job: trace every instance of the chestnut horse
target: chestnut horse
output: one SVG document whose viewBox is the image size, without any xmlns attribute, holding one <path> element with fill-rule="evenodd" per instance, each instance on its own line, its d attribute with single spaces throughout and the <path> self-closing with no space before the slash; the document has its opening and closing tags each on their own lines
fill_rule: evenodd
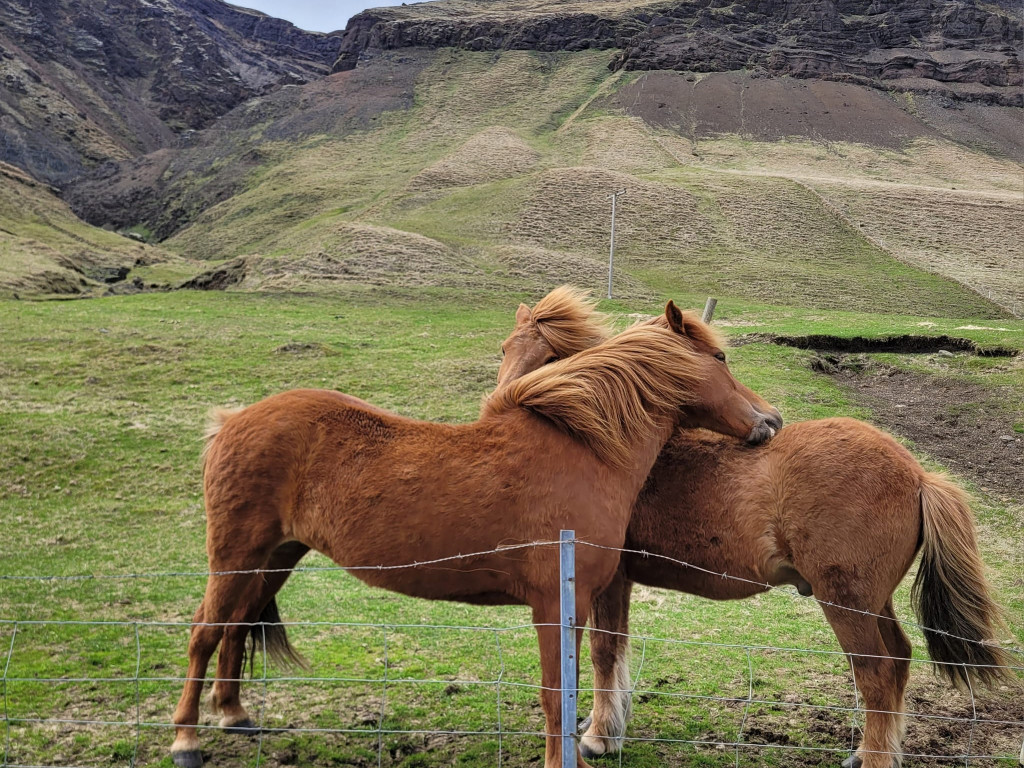
<svg viewBox="0 0 1024 768">
<path fill-rule="evenodd" d="M 585 352 L 522 377 L 493 395 L 478 422 L 456 425 L 414 421 L 334 391 L 296 390 L 272 396 L 240 411 L 217 413 L 204 453 L 204 485 L 210 577 L 189 638 L 187 680 L 174 716 L 177 736 L 171 748 L 174 765 L 188 768 L 202 764 L 197 733 L 200 694 L 211 654 L 221 645 L 211 698 L 225 728 L 244 731 L 254 728 L 238 697 L 246 634 L 268 632 L 267 650 L 289 655 L 274 598 L 298 560 L 312 547 L 344 566 L 384 566 L 381 570 L 353 570 L 366 583 L 418 597 L 484 604 L 529 604 L 540 644 L 547 768 L 557 768 L 560 753 L 559 582 L 555 548 L 509 546 L 557 540 L 559 528 L 574 529 L 582 540 L 615 548 L 622 546 L 632 506 L 657 456 L 676 426 L 684 419 L 757 443 L 770 438 L 778 424 L 776 411 L 740 385 L 688 335 L 680 312 L 670 301 L 662 325 L 633 328 Z M 619 552 L 588 548 L 578 553 L 576 621 L 583 627 L 593 599 L 615 576 Z M 460 555 L 483 552 L 435 566 L 394 567 Z"/>
<path fill-rule="evenodd" d="M 893 612 L 892 595 L 921 549 L 923 557 L 912 595 L 921 625 L 948 633 L 925 632 L 928 650 L 940 672 L 955 683 L 969 680 L 990 684 L 1008 676 L 1006 653 L 993 643 L 1000 612 L 991 596 L 977 548 L 973 519 L 963 492 L 941 476 L 925 472 L 909 452 L 888 435 L 867 424 L 845 417 L 787 425 L 766 447 L 752 448 L 726 437 L 696 430 L 678 430 L 662 451 L 636 503 L 626 536 L 626 548 L 668 556 L 713 573 L 708 573 L 655 557 L 624 553 L 615 580 L 592 604 L 593 628 L 591 653 L 595 671 L 595 704 L 581 746 L 585 757 L 620 750 L 631 703 L 627 650 L 629 597 L 633 581 L 716 599 L 743 599 L 767 590 L 764 584 L 793 584 L 804 595 L 817 596 L 843 650 L 850 655 L 867 713 L 862 743 L 844 767 L 889 768 L 900 765 L 905 687 L 909 674 L 911 647 Z M 606 322 L 580 292 L 560 287 L 531 308 L 520 305 L 515 329 L 505 342 L 498 380 L 501 385 L 550 361 L 568 358 L 609 336 Z M 705 352 L 724 362 L 723 343 L 711 329 L 687 313 L 684 322 L 686 333 Z M 723 572 L 742 580 L 721 578 Z"/>
</svg>

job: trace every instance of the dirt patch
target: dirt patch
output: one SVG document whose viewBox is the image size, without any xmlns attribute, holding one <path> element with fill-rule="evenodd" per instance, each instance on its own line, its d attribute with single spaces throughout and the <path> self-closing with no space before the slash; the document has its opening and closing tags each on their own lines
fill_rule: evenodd
<svg viewBox="0 0 1024 768">
<path fill-rule="evenodd" d="M 919 673 L 914 675 L 908 688 L 906 702 L 907 730 L 902 749 L 908 761 L 918 768 L 952 765 L 951 756 L 976 755 L 1016 755 L 1020 747 L 1020 736 L 1024 714 L 1019 703 L 1004 690 L 994 695 L 980 692 L 973 704 L 969 693 L 962 693 L 927 675 Z M 765 711 L 750 715 L 744 734 L 746 760 L 741 758 L 741 765 L 761 765 L 760 756 L 773 753 L 785 756 L 783 764 L 797 768 L 836 766 L 847 756 L 844 747 L 851 744 L 852 737 L 860 738 L 863 713 L 853 717 L 861 725 L 851 733 L 851 713 L 840 709 L 819 709 L 799 707 L 767 706 Z M 809 737 L 793 736 L 793 722 L 806 723 Z M 791 748 L 780 752 L 772 747 Z M 805 752 L 798 749 L 802 746 L 811 747 Z M 753 745 L 767 745 L 766 750 Z"/>
<path fill-rule="evenodd" d="M 871 338 L 861 337 L 843 337 L 819 334 L 792 336 L 763 333 L 746 334 L 732 343 L 737 346 L 752 342 L 767 343 L 821 351 L 849 353 L 884 352 L 907 353 L 932 353 L 964 351 L 982 356 L 999 357 L 1011 357 L 1020 353 L 1017 349 L 995 346 L 981 346 L 969 339 L 945 335 L 931 336 L 905 334 L 896 336 Z"/>
<path fill-rule="evenodd" d="M 840 361 L 831 374 L 858 395 L 858 399 L 873 410 L 875 421 L 896 433 L 913 441 L 918 448 L 954 471 L 972 479 L 982 491 L 997 493 L 1006 499 L 1024 500 L 1021 479 L 1024 475 L 1024 435 L 1014 430 L 1024 419 L 1024 409 L 1014 407 L 1013 401 L 998 391 L 955 378 L 908 371 L 868 362 L 860 369 Z"/>
<path fill-rule="evenodd" d="M 617 93 L 618 104 L 629 114 L 640 117 L 650 125 L 676 131 L 694 141 L 721 134 L 736 134 L 764 141 L 776 141 L 791 135 L 822 141 L 846 141 L 891 148 L 901 147 L 910 139 L 934 134 L 933 129 L 901 108 L 895 99 L 863 86 L 836 82 L 759 77 L 733 72 L 703 76 L 670 72 L 649 72 Z"/>
</svg>

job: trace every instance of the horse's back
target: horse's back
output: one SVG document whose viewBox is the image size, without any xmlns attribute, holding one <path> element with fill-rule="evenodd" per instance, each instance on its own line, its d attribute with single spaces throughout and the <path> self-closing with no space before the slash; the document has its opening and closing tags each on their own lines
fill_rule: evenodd
<svg viewBox="0 0 1024 768">
<path fill-rule="evenodd" d="M 219 427 L 210 438 L 204 454 L 204 486 L 210 535 L 216 535 L 218 518 L 241 516 L 258 528 L 286 532 L 288 521 L 318 448 L 326 440 L 331 441 L 337 458 L 342 461 L 390 440 L 393 425 L 403 420 L 352 396 L 329 390 L 298 389 L 276 394 L 238 411 L 222 415 Z"/>
</svg>

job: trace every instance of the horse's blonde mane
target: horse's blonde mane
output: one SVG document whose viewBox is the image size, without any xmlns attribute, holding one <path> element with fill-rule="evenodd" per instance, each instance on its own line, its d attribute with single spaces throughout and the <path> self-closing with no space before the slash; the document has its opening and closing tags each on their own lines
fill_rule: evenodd
<svg viewBox="0 0 1024 768">
<path fill-rule="evenodd" d="M 532 319 L 538 330 L 560 359 L 567 358 L 606 341 L 612 336 L 611 318 L 596 309 L 596 301 L 590 297 L 589 292 L 567 286 L 562 286 L 553 290 L 539 301 L 531 311 Z M 708 324 L 703 322 L 696 313 L 685 310 L 682 314 L 687 335 L 695 340 L 708 346 L 725 349 L 728 345 L 724 336 Z M 660 314 L 642 323 L 668 327 L 664 314 Z"/>
<path fill-rule="evenodd" d="M 567 358 L 603 342 L 612 336 L 609 317 L 596 310 L 596 303 L 587 292 L 568 286 L 562 286 L 553 290 L 538 302 L 531 312 L 531 317 L 538 330 L 559 358 Z"/>
<path fill-rule="evenodd" d="M 484 405 L 482 419 L 522 407 L 544 416 L 587 445 L 604 461 L 616 467 L 628 467 L 637 441 L 655 427 L 655 415 L 692 401 L 691 393 L 699 379 L 700 358 L 690 350 L 684 338 L 670 330 L 653 324 L 640 324 L 632 327 L 601 344 L 535 370 L 498 389 Z"/>
</svg>

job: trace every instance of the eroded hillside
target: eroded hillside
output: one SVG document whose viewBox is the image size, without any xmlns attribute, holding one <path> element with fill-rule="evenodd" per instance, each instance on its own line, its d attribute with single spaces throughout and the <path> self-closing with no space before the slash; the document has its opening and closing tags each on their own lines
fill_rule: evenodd
<svg viewBox="0 0 1024 768">
<path fill-rule="evenodd" d="M 249 102 L 223 119 L 225 130 L 196 146 L 136 163 L 102 182 L 118 192 L 104 196 L 97 186 L 83 186 L 72 199 L 92 218 L 112 217 L 120 227 L 140 223 L 170 235 L 165 246 L 193 259 L 234 259 L 227 284 L 244 287 L 325 288 L 342 283 L 540 287 L 568 278 L 599 289 L 607 272 L 609 193 L 625 187 L 617 222 L 618 291 L 636 293 L 687 290 L 758 297 L 774 303 L 961 316 L 991 316 L 1021 303 L 1024 281 L 1012 243 L 1022 241 L 1019 146 L 1011 135 L 974 148 L 947 125 L 927 119 L 939 100 L 884 93 L 853 84 L 754 77 L 740 74 L 609 73 L 603 51 L 573 53 L 420 51 L 378 57 L 355 70 Z M 156 219 L 132 222 L 136 199 L 155 183 L 164 191 Z M 996 119 L 1010 108 L 996 106 L 972 111 Z"/>
</svg>

